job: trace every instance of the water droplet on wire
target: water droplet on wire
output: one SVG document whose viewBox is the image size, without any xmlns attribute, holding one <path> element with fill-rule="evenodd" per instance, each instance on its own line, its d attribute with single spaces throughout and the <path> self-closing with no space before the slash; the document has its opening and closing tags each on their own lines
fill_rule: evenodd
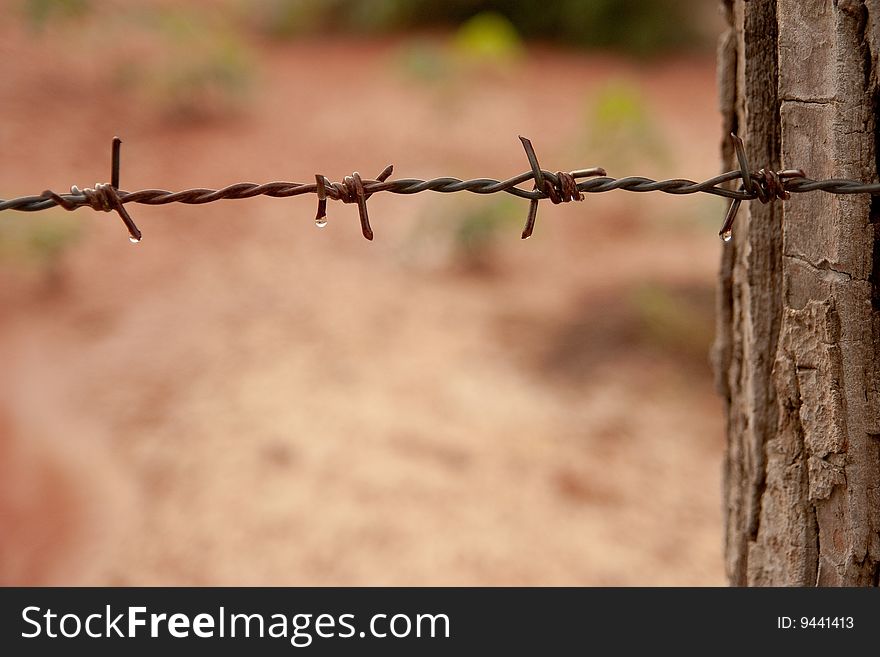
<svg viewBox="0 0 880 657">
<path fill-rule="evenodd" d="M 136 244 L 140 243 L 141 239 L 133 236 L 130 236 L 129 239 L 130 242 L 134 244 Z"/>
<path fill-rule="evenodd" d="M 328 222 L 326 218 L 327 217 L 319 217 L 321 218 L 316 218 L 315 223 L 315 224 L 318 228 L 322 228 L 326 227 Z"/>
<path fill-rule="evenodd" d="M 727 230 L 720 235 L 722 241 L 726 242 L 730 242 L 732 238 L 732 232 L 731 230 Z"/>
</svg>

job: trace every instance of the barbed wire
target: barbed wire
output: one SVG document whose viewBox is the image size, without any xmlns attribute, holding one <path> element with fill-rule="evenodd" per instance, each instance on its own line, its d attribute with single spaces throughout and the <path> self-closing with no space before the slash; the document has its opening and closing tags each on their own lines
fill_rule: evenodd
<svg viewBox="0 0 880 657">
<path fill-rule="evenodd" d="M 531 201 L 527 218 L 521 237 L 526 240 L 534 231 L 539 200 L 549 199 L 554 204 L 583 200 L 585 194 L 621 190 L 633 192 L 660 192 L 677 195 L 705 193 L 732 199 L 719 234 L 725 242 L 731 240 L 733 223 L 742 201 L 758 200 L 763 203 L 790 198 L 790 194 L 818 191 L 834 194 L 880 194 L 880 183 L 867 183 L 846 179 L 812 180 L 800 168 L 775 171 L 763 168 L 755 172 L 750 167 L 742 140 L 731 134 L 740 169 L 727 172 L 700 182 L 683 179 L 655 180 L 638 176 L 612 178 L 600 167 L 553 173 L 541 168 L 531 142 L 520 136 L 531 170 L 502 181 L 489 178 L 463 180 L 452 177 L 389 180 L 394 168 L 390 164 L 374 179 L 363 179 L 357 171 L 340 182 L 332 182 L 322 174 L 316 174 L 314 183 L 274 181 L 262 184 L 243 182 L 217 189 L 195 188 L 174 192 L 158 189 L 146 189 L 132 192 L 119 189 L 121 139 L 115 137 L 112 142 L 111 183 L 97 183 L 94 188 L 71 187 L 70 193 L 58 194 L 48 189 L 41 194 L 0 201 L 0 211 L 11 210 L 33 212 L 59 207 L 70 211 L 86 206 L 99 211 L 116 211 L 123 220 L 132 242 L 139 242 L 143 235 L 125 208 L 125 204 L 163 205 L 172 203 L 203 204 L 228 199 L 245 199 L 260 196 L 283 198 L 307 194 L 317 194 L 318 206 L 315 223 L 322 228 L 326 223 L 327 199 L 357 204 L 362 232 L 366 240 L 374 239 L 365 201 L 375 193 L 415 194 L 427 191 L 450 193 L 465 191 L 478 194 L 505 193 Z M 533 190 L 524 189 L 518 186 L 530 180 L 534 182 Z M 732 189 L 726 184 L 740 181 L 738 188 Z"/>
</svg>

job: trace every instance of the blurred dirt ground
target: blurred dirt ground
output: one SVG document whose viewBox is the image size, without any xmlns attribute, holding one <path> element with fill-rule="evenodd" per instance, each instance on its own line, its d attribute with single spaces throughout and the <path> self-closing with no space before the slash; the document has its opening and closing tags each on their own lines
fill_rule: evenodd
<svg viewBox="0 0 880 657">
<path fill-rule="evenodd" d="M 541 205 L 535 237 L 519 241 L 526 201 L 462 195 L 377 196 L 368 201 L 376 241 L 361 239 L 355 207 L 331 202 L 327 229 L 313 227 L 314 197 L 229 201 L 203 206 L 130 207 L 146 237 L 133 247 L 116 215 L 56 210 L 42 216 L 2 213 L 6 243 L 60 241 L 37 258 L 7 252 L 0 259 L 0 582 L 6 584 L 137 585 L 722 585 L 720 506 L 721 408 L 712 388 L 708 360 L 721 203 L 707 198 L 618 193 L 561 206 Z M 355 169 L 370 177 L 393 161 L 396 177 L 508 177 L 528 168 L 516 135 L 530 136 L 546 169 L 605 165 L 611 174 L 704 178 L 717 172 L 718 126 L 712 56 L 637 62 L 540 48 L 506 70 L 468 68 L 440 81 L 419 79 L 400 66 L 407 40 L 359 41 L 329 39 L 257 46 L 258 81 L 239 110 L 187 119 L 166 115 L 135 90 L 113 86 L 106 43 L 62 32 L 38 39 L 12 25 L 0 26 L 0 198 L 107 180 L 110 137 L 123 136 L 122 187 L 175 189 L 277 179 L 309 181 L 318 171 L 337 181 Z M 589 123 L 591 100 L 619 80 L 640 92 L 663 157 L 620 156 L 586 149 L 602 137 Z M 54 226 L 79 227 L 69 246 Z M 481 220 L 498 222 L 492 232 L 479 233 Z M 51 235 L 28 233 L 33 220 Z"/>
</svg>

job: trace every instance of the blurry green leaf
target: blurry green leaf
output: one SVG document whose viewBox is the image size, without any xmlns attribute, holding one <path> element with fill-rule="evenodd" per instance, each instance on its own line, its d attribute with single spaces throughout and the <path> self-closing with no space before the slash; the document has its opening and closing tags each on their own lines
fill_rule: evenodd
<svg viewBox="0 0 880 657">
<path fill-rule="evenodd" d="M 397 58 L 400 67 L 405 74 L 419 81 L 434 81 L 442 79 L 450 75 L 451 71 L 451 64 L 447 55 L 441 48 L 429 42 L 419 41 L 414 41 L 402 48 Z"/>
<path fill-rule="evenodd" d="M 241 107 L 253 81 L 255 69 L 251 52 L 235 27 L 221 20 L 207 20 L 187 9 L 174 7 L 156 10 L 152 19 L 166 43 L 163 56 L 145 63 L 130 63 L 125 74 L 138 80 L 138 86 L 146 90 L 168 115 L 179 118 L 196 119 L 233 113 Z"/>
<path fill-rule="evenodd" d="M 65 212 L 56 212 L 48 211 L 18 216 L 6 216 L 0 222 L 0 259 L 7 261 L 29 262 L 45 265 L 54 265 L 62 254 L 82 237 L 82 224 L 73 216 Z"/>
<path fill-rule="evenodd" d="M 644 340 L 660 349 L 690 357 L 696 362 L 705 362 L 714 331 L 714 296 L 711 289 L 680 289 L 657 284 L 645 284 L 632 289 L 629 295 L 629 302 L 634 311 L 640 332 Z"/>
<path fill-rule="evenodd" d="M 617 79 L 610 81 L 589 98 L 585 121 L 586 141 L 584 149 L 615 168 L 625 168 L 648 161 L 660 164 L 667 164 L 668 151 L 662 139 L 662 132 L 653 115 L 649 103 L 637 83 Z"/>
<path fill-rule="evenodd" d="M 517 205 L 511 198 L 501 198 L 493 201 L 481 199 L 482 203 L 464 212 L 454 226 L 452 246 L 455 259 L 473 268 L 484 268 L 491 260 L 496 243 L 501 235 L 510 234 L 512 225 L 521 221 L 522 208 L 517 212 Z"/>
<path fill-rule="evenodd" d="M 644 100 L 637 87 L 622 82 L 612 82 L 597 96 L 593 119 L 597 122 L 597 127 L 603 130 L 612 129 L 616 130 L 621 127 L 644 126 L 647 122 L 647 116 Z"/>
<path fill-rule="evenodd" d="M 308 0 L 267 0 L 255 6 L 251 3 L 247 3 L 249 13 L 259 29 L 270 36 L 283 39 L 290 38 L 317 26 L 321 16 L 327 9 L 316 2 Z"/>
<path fill-rule="evenodd" d="M 501 14 L 494 12 L 482 12 L 466 21 L 457 31 L 454 38 L 454 45 L 457 51 L 466 57 L 478 60 L 486 60 L 503 63 L 517 59 L 522 53 L 522 43 L 516 29 L 510 21 Z"/>
<path fill-rule="evenodd" d="M 612 48 L 640 56 L 649 56 L 655 53 L 691 45 L 699 41 L 698 23 L 703 13 L 694 10 L 704 0 L 554 0 L 424 0 L 264 0 L 259 3 L 248 3 L 248 19 L 266 33 L 277 37 L 288 38 L 311 31 L 387 32 L 397 30 L 459 26 L 466 35 L 465 53 L 480 57 L 496 57 L 512 44 L 519 51 L 520 36 L 573 44 L 586 47 Z M 494 25 L 481 17 L 493 16 Z"/>
<path fill-rule="evenodd" d="M 32 28 L 39 30 L 44 28 L 52 19 L 68 19 L 81 17 L 87 14 L 91 8 L 91 0 L 24 0 L 23 7 L 25 16 Z"/>
</svg>

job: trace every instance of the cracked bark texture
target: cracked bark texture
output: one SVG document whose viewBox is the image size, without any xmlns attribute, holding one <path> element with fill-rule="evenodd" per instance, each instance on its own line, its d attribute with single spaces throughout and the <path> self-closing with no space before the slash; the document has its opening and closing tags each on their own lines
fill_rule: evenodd
<svg viewBox="0 0 880 657">
<path fill-rule="evenodd" d="M 734 239 L 723 249 L 718 294 L 715 354 L 716 384 L 725 402 L 727 442 L 724 470 L 726 569 L 732 585 L 843 586 L 877 586 L 880 575 L 880 197 L 797 194 L 783 204 L 744 203 L 734 227 Z M 734 131 L 744 138 L 752 167 L 804 168 L 809 177 L 876 180 L 880 139 L 874 111 L 880 106 L 880 0 L 724 0 L 722 7 L 730 27 L 719 45 L 718 74 L 724 134 Z M 725 169 L 737 168 L 729 144 L 721 142 Z"/>
</svg>

